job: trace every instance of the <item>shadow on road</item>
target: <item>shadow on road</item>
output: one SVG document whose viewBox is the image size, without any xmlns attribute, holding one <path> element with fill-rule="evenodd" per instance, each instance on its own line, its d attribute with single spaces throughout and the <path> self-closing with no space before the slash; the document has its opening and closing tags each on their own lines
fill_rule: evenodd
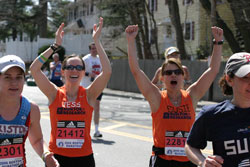
<svg viewBox="0 0 250 167">
<path fill-rule="evenodd" d="M 106 140 L 94 138 L 92 139 L 92 143 L 99 144 L 112 145 L 116 142 L 112 141 Z"/>
</svg>

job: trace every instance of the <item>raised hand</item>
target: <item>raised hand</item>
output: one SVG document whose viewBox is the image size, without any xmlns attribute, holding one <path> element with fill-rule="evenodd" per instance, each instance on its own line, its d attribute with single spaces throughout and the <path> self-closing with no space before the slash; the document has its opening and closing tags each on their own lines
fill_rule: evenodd
<svg viewBox="0 0 250 167">
<path fill-rule="evenodd" d="M 130 25 L 125 29 L 127 41 L 128 40 L 134 39 L 137 35 L 138 33 L 138 25 Z"/>
<path fill-rule="evenodd" d="M 211 27 L 212 33 L 215 40 L 215 41 L 219 41 L 223 40 L 223 29 L 222 29 L 218 27 L 214 26 L 215 27 Z"/>
<path fill-rule="evenodd" d="M 61 24 L 57 30 L 55 34 L 55 44 L 59 45 L 59 47 L 62 43 L 63 38 L 64 34 L 63 27 L 64 27 L 64 23 L 61 23 Z"/>
<path fill-rule="evenodd" d="M 103 19 L 101 16 L 99 19 L 99 26 L 98 28 L 96 24 L 94 24 L 92 38 L 93 36 L 93 40 L 98 40 L 100 37 L 101 32 L 103 25 Z"/>
</svg>

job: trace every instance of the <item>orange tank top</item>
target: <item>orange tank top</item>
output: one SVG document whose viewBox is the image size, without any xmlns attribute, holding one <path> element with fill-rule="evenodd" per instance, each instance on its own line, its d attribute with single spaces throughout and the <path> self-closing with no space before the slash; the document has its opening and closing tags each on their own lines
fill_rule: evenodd
<svg viewBox="0 0 250 167">
<path fill-rule="evenodd" d="M 164 148 L 165 155 L 158 155 L 162 158 L 166 160 L 185 161 L 189 161 L 185 153 L 184 148 L 186 140 L 193 123 L 195 119 L 195 112 L 193 108 L 192 101 L 190 96 L 185 90 L 181 90 L 182 97 L 181 98 L 181 102 L 180 106 L 176 107 L 172 104 L 167 95 L 166 91 L 161 91 L 161 101 L 160 106 L 157 112 L 151 114 L 152 118 L 153 133 L 154 147 Z"/>
<path fill-rule="evenodd" d="M 78 92 L 77 98 L 75 102 L 71 102 L 67 101 L 65 86 L 59 88 L 57 92 L 56 98 L 53 102 L 49 107 L 50 111 L 51 128 L 51 132 L 49 146 L 49 150 L 54 153 L 64 156 L 71 157 L 76 157 L 85 156 L 89 155 L 93 153 L 92 149 L 91 142 L 90 132 L 93 107 L 88 104 L 86 94 L 86 89 L 80 86 Z"/>
</svg>

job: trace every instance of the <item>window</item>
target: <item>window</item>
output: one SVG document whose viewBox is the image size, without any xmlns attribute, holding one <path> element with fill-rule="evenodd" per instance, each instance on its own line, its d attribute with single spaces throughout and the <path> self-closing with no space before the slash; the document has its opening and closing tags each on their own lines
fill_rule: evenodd
<svg viewBox="0 0 250 167">
<path fill-rule="evenodd" d="M 159 0 L 149 0 L 149 7 L 150 11 L 153 11 L 151 12 L 156 11 L 157 11 L 158 1 Z"/>
<path fill-rule="evenodd" d="M 151 44 L 156 43 L 156 36 L 158 31 L 157 28 L 155 29 L 151 29 L 150 32 L 150 42 Z"/>
<path fill-rule="evenodd" d="M 86 9 L 87 11 L 86 12 L 87 16 L 90 15 L 89 4 L 86 5 Z"/>
<path fill-rule="evenodd" d="M 224 2 L 221 0 L 216 0 L 216 4 L 219 5 L 217 4 L 222 4 Z"/>
<path fill-rule="evenodd" d="M 85 16 L 85 10 L 81 10 L 83 11 L 80 11 L 80 17 Z"/>
<path fill-rule="evenodd" d="M 187 22 L 184 26 L 184 31 L 185 35 L 184 33 L 185 40 L 194 40 L 194 29 L 195 27 L 194 22 Z"/>
<path fill-rule="evenodd" d="M 92 0 L 90 6 L 90 13 L 92 14 L 94 11 L 94 5 L 93 0 Z"/>
<path fill-rule="evenodd" d="M 78 8 L 77 6 L 74 10 L 74 19 L 77 19 L 78 17 Z"/>
<path fill-rule="evenodd" d="M 193 4 L 193 0 L 183 0 L 183 4 L 184 6 Z"/>
<path fill-rule="evenodd" d="M 166 28 L 166 38 L 172 38 L 172 26 L 171 25 L 167 25 Z"/>
<path fill-rule="evenodd" d="M 69 12 L 68 20 L 70 21 L 73 20 L 73 13 L 71 9 Z"/>
</svg>

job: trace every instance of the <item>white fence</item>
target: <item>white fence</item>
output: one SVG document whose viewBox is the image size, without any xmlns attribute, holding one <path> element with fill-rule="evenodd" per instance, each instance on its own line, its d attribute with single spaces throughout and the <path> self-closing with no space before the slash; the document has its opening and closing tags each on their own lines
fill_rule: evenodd
<svg viewBox="0 0 250 167">
<path fill-rule="evenodd" d="M 8 55 L 13 54 L 18 56 L 22 58 L 26 63 L 30 63 L 31 62 L 37 57 L 38 53 L 38 49 L 45 45 L 53 44 L 54 40 L 55 39 L 39 38 L 38 36 L 37 40 L 32 42 L 28 41 L 22 41 L 18 40 L 14 41 L 11 39 L 7 39 L 5 43 L 1 42 L 0 43 L 0 56 Z M 88 34 L 85 34 L 77 35 L 68 34 L 64 36 L 64 40 L 62 45 L 65 49 L 66 51 L 66 55 L 73 54 L 71 53 L 82 54 L 87 54 L 89 51 L 88 46 L 89 44 L 92 40 L 92 36 Z"/>
</svg>

